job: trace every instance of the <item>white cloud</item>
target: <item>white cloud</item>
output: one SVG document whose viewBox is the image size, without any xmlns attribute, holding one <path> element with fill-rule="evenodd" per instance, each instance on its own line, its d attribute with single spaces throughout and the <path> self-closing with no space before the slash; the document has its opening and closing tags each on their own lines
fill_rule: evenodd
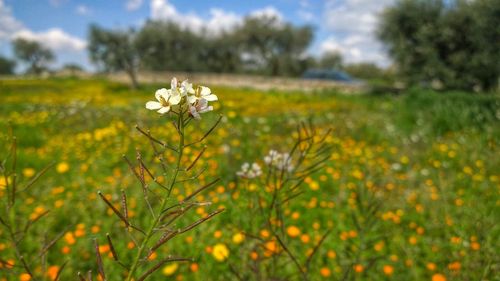
<svg viewBox="0 0 500 281">
<path fill-rule="evenodd" d="M 76 51 L 76 52 L 84 50 L 86 46 L 86 42 L 76 37 L 69 35 L 59 28 L 52 28 L 48 30 L 43 32 L 34 32 L 27 29 L 22 30 L 13 34 L 12 38 L 22 38 L 30 40 L 36 41 L 49 48 L 53 50 L 60 51 Z"/>
<path fill-rule="evenodd" d="M 341 52 L 347 62 L 354 62 L 369 61 L 374 62 L 380 65 L 387 65 L 389 61 L 383 50 L 382 46 L 377 40 L 375 36 L 376 27 L 378 23 L 378 14 L 386 7 L 395 1 L 393 0 L 379 0 L 375 1 L 371 0 L 330 0 L 325 3 L 324 15 L 323 15 L 324 29 L 333 35 L 326 38 L 320 45 L 320 51 L 335 50 Z"/>
<path fill-rule="evenodd" d="M 53 28 L 40 32 L 35 32 L 29 29 L 21 22 L 14 17 L 9 7 L 5 5 L 3 0 L 0 0 L 0 41 L 6 43 L 11 40 L 18 38 L 22 38 L 36 41 L 49 48 L 55 51 L 68 51 L 79 52 L 85 49 L 86 45 L 86 41 L 66 33 L 61 28 Z"/>
<path fill-rule="evenodd" d="M 240 22 L 240 17 L 235 14 L 227 12 L 221 9 L 214 8 L 210 10 L 210 17 L 207 21 L 194 13 L 182 13 L 177 11 L 176 7 L 167 0 L 151 0 L 151 18 L 157 20 L 162 20 L 175 22 L 181 26 L 181 27 L 189 29 L 195 32 L 202 32 L 207 31 L 213 34 L 216 34 L 224 30 L 228 30 Z"/>
<path fill-rule="evenodd" d="M 142 6 L 143 2 L 143 0 L 129 0 L 126 2 L 126 6 L 125 6 L 128 11 L 133 11 L 138 9 Z"/>
<path fill-rule="evenodd" d="M 277 22 L 282 22 L 284 18 L 283 14 L 273 7 L 271 6 L 267 6 L 267 7 L 260 9 L 254 11 L 249 14 L 250 17 L 254 17 L 259 18 L 263 17 L 266 18 L 275 18 L 279 21 Z"/>
<path fill-rule="evenodd" d="M 174 6 L 166 0 L 151 0 L 150 6 L 151 8 L 151 17 L 154 19 L 161 19 L 163 20 L 172 19 L 177 16 L 177 12 Z"/>
<path fill-rule="evenodd" d="M 241 15 L 218 8 L 214 8 L 210 9 L 208 18 L 204 18 L 194 13 L 183 13 L 178 11 L 174 5 L 167 0 L 151 0 L 150 4 L 151 12 L 151 19 L 158 20 L 173 21 L 183 27 L 191 30 L 195 32 L 203 32 L 210 35 L 216 35 L 222 32 L 231 30 L 242 23 L 245 18 Z M 281 13 L 272 6 L 270 6 L 256 10 L 248 14 L 251 17 L 276 17 L 279 23 L 283 21 L 284 17 Z"/>
<path fill-rule="evenodd" d="M 381 44 L 367 37 L 363 37 L 356 35 L 352 35 L 339 39 L 338 37 L 332 36 L 325 39 L 319 46 L 321 53 L 330 52 L 339 52 L 347 63 L 372 62 L 382 66 L 387 66 L 389 61 L 382 48 Z"/>
<path fill-rule="evenodd" d="M 23 24 L 13 17 L 12 13 L 9 7 L 8 7 L 4 4 L 3 0 L 0 0 L 0 40 L 7 40 L 10 38 L 11 34 L 18 30 L 22 29 L 23 28 Z"/>
<path fill-rule="evenodd" d="M 242 17 L 234 13 L 225 11 L 221 9 L 214 8 L 210 10 L 210 20 L 206 23 L 207 29 L 211 32 L 216 34 L 222 31 L 229 31 L 242 23 Z"/>
<path fill-rule="evenodd" d="M 76 8 L 76 12 L 77 14 L 85 16 L 85 15 L 89 15 L 91 12 L 91 11 L 87 6 L 83 5 L 78 5 Z"/>
<path fill-rule="evenodd" d="M 334 0 L 326 1 L 324 15 L 325 25 L 327 29 L 339 32 L 362 32 L 366 33 L 375 31 L 378 13 L 390 4 L 394 2 L 394 0 L 379 0 L 375 1 L 371 0 L 346 0 L 342 1 Z"/>
</svg>

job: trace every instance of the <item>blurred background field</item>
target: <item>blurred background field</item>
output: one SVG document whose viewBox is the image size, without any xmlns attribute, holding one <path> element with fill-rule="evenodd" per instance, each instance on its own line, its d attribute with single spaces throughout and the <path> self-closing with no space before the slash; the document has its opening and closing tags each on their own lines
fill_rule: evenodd
<svg viewBox="0 0 500 281">
<path fill-rule="evenodd" d="M 201 184 L 219 173 L 223 180 L 205 196 L 218 207 L 223 206 L 228 210 L 192 232 L 172 241 L 164 251 L 194 257 L 194 263 L 179 263 L 152 279 L 163 280 L 165 274 L 181 280 L 230 280 L 234 278 L 227 264 L 236 266 L 248 258 L 238 235 L 249 214 L 245 206 L 245 194 L 255 192 L 242 189 L 235 174 L 242 163 L 262 159 L 269 149 L 281 149 L 288 143 L 297 123 L 311 118 L 320 129 L 332 128 L 333 132 L 327 141 L 335 146 L 326 168 L 306 180 L 306 192 L 286 208 L 287 224 L 297 227 L 299 234 L 290 233 L 290 245 L 304 258 L 325 230 L 333 229 L 313 261 L 312 280 L 352 279 L 361 280 L 429 280 L 445 276 L 451 280 L 494 280 L 498 271 L 499 205 L 498 195 L 499 177 L 500 100 L 495 96 L 473 96 L 460 92 L 440 93 L 418 90 L 397 97 L 390 95 L 373 96 L 343 95 L 331 90 L 304 93 L 299 91 L 270 91 L 212 86 L 212 90 L 221 99 L 214 109 L 224 115 L 222 124 L 216 129 L 200 164 L 210 167 Z M 106 231 L 118 237 L 123 234 L 115 217 L 97 197 L 98 189 L 111 196 L 121 189 L 140 195 L 140 187 L 128 170 L 121 154 L 134 157 L 135 149 L 147 145 L 134 128 L 135 124 L 148 128 L 164 140 L 174 139 L 173 129 L 165 118 L 144 109 L 144 104 L 162 84 L 146 84 L 139 90 L 130 90 L 127 85 L 106 80 L 61 78 L 40 80 L 16 79 L 0 81 L 0 127 L 3 156 L 8 146 L 6 139 L 11 129 L 18 139 L 20 181 L 27 181 L 49 163 L 56 163 L 39 184 L 23 197 L 18 210 L 25 216 L 33 217 L 48 209 L 51 213 L 42 224 L 34 225 L 31 243 L 36 243 L 45 235 L 53 236 L 62 231 L 64 235 L 49 255 L 48 264 L 56 267 L 69 260 L 62 280 L 72 280 L 75 272 L 95 268 L 91 238 L 105 239 Z M 373 225 L 365 223 L 370 216 L 362 211 L 372 199 L 374 193 L 380 202 Z M 222 244 L 228 247 L 229 256 L 221 263 L 213 253 L 213 246 Z M 139 202 L 131 202 L 130 214 L 140 221 L 145 214 Z M 13 258 L 12 248 L 0 240 L 0 251 L 3 261 Z M 103 247 L 104 262 L 112 275 L 113 263 L 108 248 Z M 200 207 L 192 217 L 203 216 L 207 211 Z M 201 123 L 205 129 L 215 116 Z M 2 275 L 9 280 L 18 280 L 10 275 Z M 114 247 L 128 247 L 122 243 Z"/>
</svg>

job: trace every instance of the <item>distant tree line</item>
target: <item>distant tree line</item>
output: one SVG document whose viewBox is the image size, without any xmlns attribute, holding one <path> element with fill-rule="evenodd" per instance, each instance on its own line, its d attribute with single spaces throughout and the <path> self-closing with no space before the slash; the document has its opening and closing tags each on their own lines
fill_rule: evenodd
<svg viewBox="0 0 500 281">
<path fill-rule="evenodd" d="M 358 78 L 370 80 L 395 81 L 395 76 L 406 84 L 426 87 L 483 91 L 498 89 L 500 76 L 500 0 L 398 0 L 380 15 L 377 37 L 384 43 L 394 64 L 389 70 L 385 70 L 372 63 L 345 64 L 341 55 L 336 52 L 326 52 L 321 57 L 306 52 L 313 40 L 315 30 L 310 26 L 296 26 L 271 16 L 246 17 L 241 24 L 229 31 L 223 31 L 216 34 L 212 32 L 195 32 L 172 21 L 148 21 L 137 30 L 132 29 L 124 30 L 106 29 L 97 25 L 90 25 L 88 36 L 88 50 L 91 61 L 103 72 L 123 71 L 129 75 L 133 85 L 137 87 L 137 74 L 138 70 L 231 73 L 247 73 L 278 76 L 299 76 L 307 69 L 316 68 L 340 69 Z M 0 74 L 13 73 L 17 61 L 27 66 L 27 73 L 38 74 L 47 69 L 49 63 L 55 59 L 54 54 L 39 43 L 17 38 L 12 44 L 16 61 L 0 57 Z M 69 65 L 67 69 L 75 73 L 74 66 Z"/>
<path fill-rule="evenodd" d="M 381 41 L 385 43 L 401 77 L 410 85 L 429 86 L 440 88 L 447 88 L 471 90 L 497 90 L 500 77 L 500 0 L 399 0 L 382 14 L 378 34 Z"/>
<path fill-rule="evenodd" d="M 313 40 L 313 28 L 309 26 L 296 26 L 279 20 L 275 17 L 265 16 L 261 17 L 247 17 L 242 24 L 230 31 L 224 31 L 217 35 L 208 35 L 185 28 L 174 22 L 168 21 L 148 21 L 138 30 L 108 30 L 93 24 L 89 30 L 89 43 L 88 48 L 91 60 L 103 71 L 126 71 L 135 86 L 137 82 L 136 75 L 138 68 L 146 70 L 159 71 L 211 72 L 220 73 L 255 73 L 267 75 L 297 76 L 314 63 L 314 59 L 305 55 L 305 52 Z"/>
</svg>

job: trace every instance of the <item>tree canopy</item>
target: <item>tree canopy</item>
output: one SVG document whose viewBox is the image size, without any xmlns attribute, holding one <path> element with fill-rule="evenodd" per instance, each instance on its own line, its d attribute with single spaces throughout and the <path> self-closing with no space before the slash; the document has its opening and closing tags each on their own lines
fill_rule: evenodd
<svg viewBox="0 0 500 281">
<path fill-rule="evenodd" d="M 15 62 L 15 61 L 9 59 L 2 56 L 0 56 L 0 75 L 7 75 L 14 74 Z"/>
<path fill-rule="evenodd" d="M 28 65 L 26 73 L 38 74 L 47 69 L 49 63 L 55 59 L 55 58 L 51 50 L 42 46 L 40 43 L 21 38 L 17 38 L 12 43 L 15 57 Z"/>
<path fill-rule="evenodd" d="M 500 3 L 496 0 L 455 1 L 433 0 L 399 0 L 395 5 L 385 10 L 382 15 L 378 32 L 378 38 L 386 45 L 390 55 L 395 62 L 401 75 L 408 83 L 427 86 L 436 85 L 447 88 L 485 90 L 497 88 L 500 75 L 500 54 L 499 50 L 500 34 Z"/>
<path fill-rule="evenodd" d="M 100 67 L 104 72 L 121 71 L 125 71 L 129 76 L 132 82 L 132 87 L 137 87 L 137 68 L 139 63 L 137 51 L 135 43 L 135 33 L 131 30 L 124 31 L 122 30 L 108 30 L 96 25 L 90 25 L 88 49 L 91 61 Z"/>
<path fill-rule="evenodd" d="M 88 48 L 91 60 L 105 71 L 126 71 L 134 82 L 137 67 L 154 71 L 219 72 L 252 72 L 275 75 L 300 75 L 308 66 L 311 60 L 304 55 L 313 38 L 313 29 L 308 26 L 297 27 L 273 17 L 264 16 L 262 17 L 247 17 L 242 23 L 231 30 L 220 32 L 216 34 L 192 31 L 172 21 L 147 21 L 137 32 L 113 30 L 107 30 L 95 25 L 91 26 L 89 32 L 89 44 Z"/>
</svg>

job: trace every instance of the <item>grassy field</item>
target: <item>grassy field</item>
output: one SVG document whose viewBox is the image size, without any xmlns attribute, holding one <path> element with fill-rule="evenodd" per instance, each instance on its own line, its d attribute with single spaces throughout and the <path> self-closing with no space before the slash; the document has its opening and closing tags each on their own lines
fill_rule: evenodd
<svg viewBox="0 0 500 281">
<path fill-rule="evenodd" d="M 178 225 L 186 225 L 220 208 L 227 209 L 193 230 L 177 236 L 145 261 L 143 271 L 166 255 L 189 257 L 193 261 L 167 263 L 150 280 L 203 280 L 300 280 L 305 276 L 293 265 L 296 259 L 310 280 L 497 280 L 500 269 L 500 150 L 500 99 L 496 96 L 485 96 L 462 93 L 434 93 L 414 90 L 400 96 L 346 96 L 326 91 L 313 93 L 260 91 L 256 90 L 213 87 L 212 91 L 220 97 L 213 113 L 205 114 L 203 121 L 192 123 L 187 135 L 198 140 L 222 113 L 222 121 L 204 143 L 190 147 L 185 152 L 185 163 L 193 161 L 204 144 L 208 147 L 194 169 L 206 168 L 202 177 L 179 185 L 171 194 L 180 201 L 185 194 L 219 177 L 219 182 L 196 199 L 213 201 L 212 205 L 195 207 Z M 20 227 L 49 210 L 42 220 L 33 224 L 27 235 L 18 245 L 24 256 L 30 257 L 35 273 L 44 271 L 46 280 L 54 280 L 61 266 L 67 261 L 60 280 L 76 280 L 76 272 L 98 271 L 92 238 L 97 238 L 109 280 L 121 280 L 122 269 L 113 259 L 105 235 L 109 232 L 121 260 L 127 264 L 132 260 L 135 246 L 121 222 L 97 195 L 99 190 L 120 209 L 120 190 L 127 192 L 130 217 L 137 225 L 147 227 L 148 210 L 143 199 L 141 187 L 121 155 L 134 160 L 139 149 L 154 173 L 161 174 L 158 162 L 153 156 L 149 142 L 133 126 L 148 128 L 159 139 L 175 143 L 174 128 L 166 117 L 145 109 L 143 104 L 153 99 L 155 90 L 168 85 L 146 85 L 134 92 L 122 84 L 100 80 L 53 79 L 49 80 L 0 80 L 0 160 L 9 152 L 11 131 L 18 139 L 17 178 L 20 186 L 29 182 L 48 165 L 54 164 L 32 187 L 19 195 L 13 212 L 5 213 L 8 197 L 6 186 L 10 178 L 0 179 L 1 218 Z M 265 167 L 263 159 L 270 149 L 285 151 L 292 146 L 297 124 L 311 121 L 321 133 L 333 130 L 324 140 L 332 149 L 325 167 L 304 179 L 300 195 L 284 204 L 280 224 L 287 249 L 275 243 L 273 249 L 257 247 L 258 243 L 269 246 L 274 239 L 254 203 L 264 198 L 271 187 L 239 178 L 235 175 L 244 162 L 257 162 Z M 0 280 L 29 280 L 11 245 L 5 227 L 0 230 Z M 40 245 L 62 235 L 50 250 L 43 262 L 39 262 Z M 166 154 L 166 164 L 173 163 L 176 159 Z"/>
</svg>

